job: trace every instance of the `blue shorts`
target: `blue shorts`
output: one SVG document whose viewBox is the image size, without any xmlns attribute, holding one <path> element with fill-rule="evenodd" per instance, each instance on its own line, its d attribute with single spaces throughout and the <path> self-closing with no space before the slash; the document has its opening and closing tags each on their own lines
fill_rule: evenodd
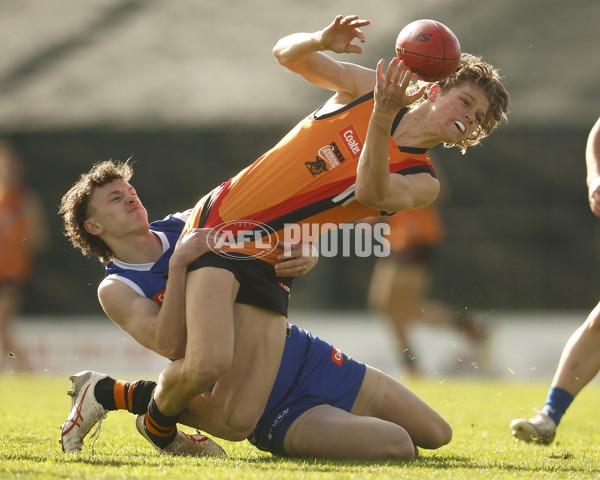
<svg viewBox="0 0 600 480">
<path fill-rule="evenodd" d="M 281 364 L 272 391 L 264 411 L 253 433 L 248 439 L 257 448 L 278 455 L 283 455 L 284 438 L 292 423 L 302 414 L 315 406 L 330 405 L 347 411 L 351 410 L 363 381 L 366 370 L 365 365 L 348 357 L 331 345 L 313 336 L 309 332 L 290 324 L 288 331 Z"/>
</svg>

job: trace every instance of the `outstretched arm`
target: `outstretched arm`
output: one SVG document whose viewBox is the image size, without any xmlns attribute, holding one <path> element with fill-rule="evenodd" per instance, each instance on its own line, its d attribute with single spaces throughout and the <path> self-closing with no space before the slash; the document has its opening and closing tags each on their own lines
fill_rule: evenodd
<svg viewBox="0 0 600 480">
<path fill-rule="evenodd" d="M 340 62 L 321 52 L 328 51 L 336 53 L 362 53 L 361 47 L 352 43 L 356 39 L 363 43 L 367 40 L 360 28 L 370 24 L 370 20 L 362 20 L 357 16 L 346 16 L 338 15 L 331 24 L 322 30 L 311 33 L 297 33 L 284 37 L 278 41 L 273 50 L 273 54 L 281 65 L 300 75 L 314 85 L 356 98 L 372 90 L 375 83 L 373 70 L 350 63 Z"/>
<path fill-rule="evenodd" d="M 600 117 L 591 130 L 588 139 L 586 149 L 587 183 L 588 187 L 590 208 L 594 214 L 600 217 Z"/>
<path fill-rule="evenodd" d="M 386 72 L 383 72 L 384 61 L 380 60 L 377 66 L 374 109 L 371 116 L 364 146 L 357 166 L 356 198 L 359 202 L 378 210 L 392 212 L 425 206 L 435 200 L 439 191 L 439 182 L 426 172 L 412 175 L 389 174 L 389 154 L 390 132 L 394 118 L 400 109 L 411 104 L 423 95 L 424 87 L 414 94 L 409 95 L 405 92 L 411 81 L 410 71 L 406 70 L 402 61 L 394 58 L 390 63 Z"/>
</svg>

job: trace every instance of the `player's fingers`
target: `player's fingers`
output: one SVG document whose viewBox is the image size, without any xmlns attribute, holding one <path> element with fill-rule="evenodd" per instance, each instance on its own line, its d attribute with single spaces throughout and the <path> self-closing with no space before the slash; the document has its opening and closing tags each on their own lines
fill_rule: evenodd
<svg viewBox="0 0 600 480">
<path fill-rule="evenodd" d="M 406 87 L 404 80 L 403 75 L 405 75 L 406 69 L 404 63 L 404 61 L 400 61 L 396 58 L 398 62 L 394 72 L 393 83 L 394 85 L 398 85 L 402 87 Z"/>
<path fill-rule="evenodd" d="M 304 250 L 304 244 L 300 243 L 293 244 L 286 244 L 283 253 L 279 254 L 277 258 L 282 261 L 282 263 L 277 265 L 281 265 L 285 262 L 293 261 L 293 259 L 297 259 L 303 256 Z"/>
<path fill-rule="evenodd" d="M 353 53 L 360 54 L 364 51 L 360 47 L 352 44 L 347 44 L 345 50 L 346 53 Z"/>
<path fill-rule="evenodd" d="M 340 23 L 346 25 L 352 25 L 353 21 L 360 19 L 358 15 L 349 15 L 344 17 L 343 17 Z"/>
<path fill-rule="evenodd" d="M 385 61 L 384 59 L 380 59 L 377 64 L 376 69 L 376 77 L 377 81 L 380 81 L 384 79 L 383 71 L 383 67 L 385 63 Z"/>
<path fill-rule="evenodd" d="M 385 79 L 388 83 L 394 81 L 394 77 L 396 73 L 397 67 L 399 61 L 397 57 L 394 57 L 390 62 L 389 64 L 386 72 Z"/>
<path fill-rule="evenodd" d="M 295 259 L 291 260 L 287 260 L 280 263 L 276 264 L 276 270 L 292 270 L 297 268 L 303 265 L 304 261 L 300 259 Z"/>
<path fill-rule="evenodd" d="M 414 102 L 415 101 L 422 97 L 426 89 L 426 85 L 422 85 L 417 92 L 413 94 L 407 96 L 410 103 Z"/>
<path fill-rule="evenodd" d="M 294 274 L 301 273 L 307 270 L 306 262 L 302 262 L 286 261 L 275 266 L 275 271 L 278 276 L 291 276 Z"/>
<path fill-rule="evenodd" d="M 406 89 L 409 85 L 412 78 L 412 71 L 404 64 L 403 63 L 402 68 L 403 77 L 402 79 L 401 86 Z"/>
<path fill-rule="evenodd" d="M 359 40 L 361 43 L 365 43 L 366 41 L 366 37 L 362 31 L 360 29 L 356 28 L 354 32 L 354 36 L 359 39 Z"/>
<path fill-rule="evenodd" d="M 354 22 L 354 26 L 359 27 L 367 26 L 371 24 L 370 20 L 364 19 L 359 19 Z"/>
</svg>

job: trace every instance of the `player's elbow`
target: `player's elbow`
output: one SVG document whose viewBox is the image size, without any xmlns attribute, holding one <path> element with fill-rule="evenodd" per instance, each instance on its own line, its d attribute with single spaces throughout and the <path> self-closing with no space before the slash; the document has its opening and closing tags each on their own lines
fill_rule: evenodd
<svg viewBox="0 0 600 480">
<path fill-rule="evenodd" d="M 384 210 L 382 208 L 385 198 L 385 194 L 379 192 L 375 189 L 364 186 L 357 184 L 355 191 L 355 197 L 358 202 L 370 208 L 378 210 Z"/>
<path fill-rule="evenodd" d="M 393 199 L 388 197 L 388 196 L 376 191 L 366 189 L 362 190 L 357 189 L 355 193 L 355 197 L 358 202 L 368 207 L 381 212 L 396 212 L 410 208 L 413 208 L 410 198 L 406 195 L 402 196 L 395 196 Z"/>
<path fill-rule="evenodd" d="M 282 38 L 273 46 L 272 52 L 279 64 L 285 67 L 289 68 L 291 65 L 300 64 L 306 59 L 306 55 L 295 53 L 294 45 L 303 40 L 305 34 L 299 33 Z"/>
<path fill-rule="evenodd" d="M 272 52 L 277 61 L 281 64 L 281 49 L 279 46 L 279 44 L 277 44 L 273 47 Z"/>
<path fill-rule="evenodd" d="M 165 358 L 174 359 L 182 358 L 185 356 L 187 335 L 186 334 L 180 335 L 167 336 L 160 332 L 155 332 L 149 342 L 143 345 Z"/>
<path fill-rule="evenodd" d="M 280 65 L 286 67 L 290 65 L 290 59 L 288 54 L 287 56 L 287 49 L 283 43 L 280 41 L 273 47 L 272 52 L 274 56 Z"/>
</svg>

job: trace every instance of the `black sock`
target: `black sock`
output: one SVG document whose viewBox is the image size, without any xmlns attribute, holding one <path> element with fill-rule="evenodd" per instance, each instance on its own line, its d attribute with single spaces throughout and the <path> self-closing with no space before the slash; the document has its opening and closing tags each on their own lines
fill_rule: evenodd
<svg viewBox="0 0 600 480">
<path fill-rule="evenodd" d="M 152 381 L 139 380 L 135 382 L 126 382 L 108 377 L 99 381 L 95 386 L 94 395 L 97 401 L 107 410 L 115 410 L 124 409 L 136 414 L 142 414 L 147 411 L 156 383 Z"/>
<path fill-rule="evenodd" d="M 162 449 L 166 448 L 174 439 L 177 433 L 176 422 L 177 424 L 177 416 L 171 417 L 165 415 L 160 412 L 155 402 L 155 398 L 152 398 L 148 407 L 148 410 L 145 416 L 145 430 L 152 442 L 157 446 Z"/>
<path fill-rule="evenodd" d="M 151 401 L 154 390 L 157 384 L 153 381 L 139 380 L 132 385 L 133 390 L 132 395 L 132 403 L 130 411 L 134 414 L 143 414 L 147 412 Z"/>
<path fill-rule="evenodd" d="M 94 395 L 97 401 L 107 410 L 117 410 L 117 409 L 114 397 L 114 387 L 116 380 L 110 377 L 107 377 L 97 382 L 94 391 Z"/>
</svg>

